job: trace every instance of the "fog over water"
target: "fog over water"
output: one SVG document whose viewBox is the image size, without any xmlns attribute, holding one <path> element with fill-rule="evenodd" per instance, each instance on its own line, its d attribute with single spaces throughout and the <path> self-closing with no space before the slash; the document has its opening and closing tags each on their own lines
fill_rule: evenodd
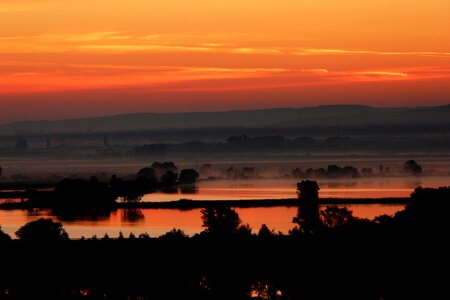
<svg viewBox="0 0 450 300">
<path fill-rule="evenodd" d="M 158 192 L 146 194 L 142 197 L 142 201 L 162 202 L 182 199 L 201 200 L 228 200 L 296 198 L 296 184 L 301 178 L 287 178 L 295 167 L 304 170 L 308 168 L 325 168 L 332 163 L 343 167 L 349 165 L 359 169 L 367 167 L 377 170 L 381 164 L 390 170 L 389 176 L 380 176 L 353 178 L 331 179 L 320 178 L 316 179 L 320 187 L 319 196 L 323 198 L 357 198 L 408 197 L 417 186 L 436 187 L 450 185 L 450 162 L 447 156 L 422 155 L 418 160 L 424 171 L 422 176 L 400 177 L 403 163 L 410 156 L 406 155 L 383 156 L 373 155 L 360 156 L 342 155 L 340 156 L 324 156 L 310 157 L 302 156 L 297 159 L 283 159 L 261 160 L 256 157 L 252 159 L 204 161 L 200 159 L 175 161 L 179 170 L 186 168 L 198 168 L 205 163 L 210 163 L 216 171 L 214 180 L 202 176 L 194 189 L 190 188 L 177 187 L 174 194 Z M 180 228 L 190 235 L 203 231 L 200 210 L 152 209 L 127 210 L 120 209 L 103 216 L 89 217 L 68 217 L 59 216 L 48 210 L 35 211 L 17 210 L 10 211 L 0 210 L 0 222 L 3 231 L 14 237 L 14 232 L 24 224 L 42 217 L 50 217 L 62 222 L 67 231 L 72 238 L 87 237 L 94 235 L 101 237 L 106 233 L 111 237 L 116 237 L 121 231 L 125 236 L 132 232 L 137 235 L 145 232 L 153 236 L 158 236 L 174 228 Z M 4 158 L 2 162 L 4 178 L 9 178 L 16 174 L 23 174 L 32 180 L 52 176 L 75 176 L 87 178 L 92 175 L 98 176 L 100 180 L 108 182 L 112 174 L 120 176 L 134 176 L 140 168 L 151 165 L 152 160 L 130 160 L 112 159 L 108 160 L 30 159 Z M 242 208 L 236 209 L 244 223 L 248 223 L 256 233 L 262 224 L 266 224 L 272 229 L 286 233 L 293 227 L 292 218 L 296 215 L 297 207 L 273 207 L 269 208 Z M 372 219 L 379 215 L 385 214 L 392 215 L 403 209 L 403 205 L 349 205 L 347 207 L 352 210 L 355 216 Z M 255 169 L 258 178 L 252 179 L 220 179 L 230 165 L 236 168 L 251 167 Z"/>
<path fill-rule="evenodd" d="M 183 193 L 183 189 L 178 189 L 176 193 L 171 194 L 159 192 L 144 195 L 141 201 L 154 202 L 172 201 L 181 199 L 202 200 L 233 200 L 256 199 L 276 199 L 293 198 L 297 197 L 296 190 L 297 179 L 281 179 L 275 180 L 261 179 L 259 180 L 224 180 L 202 181 L 197 184 L 197 188 L 194 193 Z M 434 187 L 444 186 L 450 184 L 450 177 L 401 177 L 383 178 L 378 177 L 374 178 L 336 179 L 318 179 L 317 181 L 320 187 L 319 195 L 323 198 L 373 198 L 396 197 L 409 197 L 413 190 L 419 186 Z"/>
</svg>

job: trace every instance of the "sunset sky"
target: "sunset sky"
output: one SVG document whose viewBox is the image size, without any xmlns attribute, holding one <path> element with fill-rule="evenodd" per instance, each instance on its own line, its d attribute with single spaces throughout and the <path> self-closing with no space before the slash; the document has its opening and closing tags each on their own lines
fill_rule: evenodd
<svg viewBox="0 0 450 300">
<path fill-rule="evenodd" d="M 298 107 L 325 104 L 357 103 L 378 106 L 408 106 L 450 104 L 450 0 L 382 0 L 372 1 L 350 0 L 212 0 L 0 0 L 0 123 L 18 120 L 71 118 L 148 111 L 156 112 L 209 111 L 277 107 Z"/>
</svg>

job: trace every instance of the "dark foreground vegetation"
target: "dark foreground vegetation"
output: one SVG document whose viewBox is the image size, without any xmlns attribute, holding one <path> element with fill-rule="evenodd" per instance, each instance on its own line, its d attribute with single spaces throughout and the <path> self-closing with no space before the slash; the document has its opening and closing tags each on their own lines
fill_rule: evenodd
<svg viewBox="0 0 450 300">
<path fill-rule="evenodd" d="M 6 234 L 0 234 L 0 253 L 2 260 L 0 271 L 0 298 L 5 299 L 448 299 L 450 295 L 448 288 L 449 236 L 450 186 L 437 189 L 416 188 L 406 208 L 393 217 L 381 216 L 372 221 L 353 217 L 350 211 L 334 206 L 319 210 L 317 182 L 304 180 L 298 184 L 299 195 L 297 216 L 293 216 L 293 229 L 286 235 L 275 232 L 263 225 L 256 235 L 242 222 L 235 211 L 226 207 L 202 209 L 203 233 L 188 238 L 181 230 L 174 230 L 158 238 L 151 238 L 147 235 L 113 238 L 106 237 L 71 241 L 60 223 L 42 219 L 26 224 L 16 232 L 17 239 L 12 240 Z"/>
</svg>

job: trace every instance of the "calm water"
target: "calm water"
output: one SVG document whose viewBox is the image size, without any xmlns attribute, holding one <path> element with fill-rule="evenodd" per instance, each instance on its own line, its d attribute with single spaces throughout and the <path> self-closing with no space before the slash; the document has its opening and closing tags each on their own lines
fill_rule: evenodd
<svg viewBox="0 0 450 300">
<path fill-rule="evenodd" d="M 63 223 L 67 231 L 72 238 L 89 237 L 96 235 L 100 237 L 106 233 L 112 237 L 117 237 L 120 231 L 126 236 L 131 232 L 137 235 L 145 232 L 152 236 L 158 236 L 174 228 L 180 228 L 190 235 L 203 231 L 199 209 L 184 211 L 172 209 L 152 209 L 130 210 L 119 209 L 106 216 L 93 218 L 85 217 L 73 217 L 69 218 L 55 215 L 50 211 L 29 212 L 22 210 L 6 211 L 0 210 L 0 225 L 4 231 L 14 237 L 14 233 L 18 228 L 26 223 L 42 217 L 51 217 Z M 156 193 L 144 195 L 142 201 L 169 201 L 183 198 L 197 200 L 276 199 L 296 197 L 296 186 L 297 180 L 252 180 L 232 181 L 218 180 L 198 182 L 196 193 L 182 193 L 181 188 L 172 194 Z M 450 185 L 450 177 L 423 177 L 419 178 L 377 178 L 367 179 L 319 180 L 321 197 L 355 198 L 408 197 L 415 187 L 419 186 L 434 187 Z M 249 224 L 256 233 L 264 222 L 269 228 L 286 233 L 293 227 L 292 220 L 296 213 L 296 208 L 276 207 L 272 208 L 241 208 L 237 210 L 243 222 Z M 346 205 L 353 211 L 355 216 L 372 219 L 376 216 L 383 214 L 392 215 L 405 207 L 402 205 Z"/>
<path fill-rule="evenodd" d="M 174 194 L 161 193 L 161 192 L 144 195 L 141 201 L 169 201 L 178 200 L 182 198 L 196 200 L 229 200 L 252 199 L 272 199 L 293 198 L 297 197 L 296 190 L 296 184 L 298 180 L 272 180 L 228 180 L 204 181 L 198 182 L 196 193 L 184 193 L 180 188 Z M 419 186 L 433 187 L 446 186 L 450 185 L 450 177 L 423 177 L 419 178 L 413 177 L 398 177 L 396 178 L 367 178 L 331 180 L 318 180 L 320 188 L 320 197 L 325 198 L 331 197 L 342 198 L 372 198 L 395 197 L 409 197 L 413 190 Z"/>
<path fill-rule="evenodd" d="M 108 216 L 92 218 L 75 217 L 69 220 L 60 216 L 56 216 L 47 210 L 36 213 L 20 210 L 8 211 L 0 210 L 0 224 L 3 231 L 14 237 L 14 233 L 18 228 L 26 223 L 42 217 L 49 217 L 62 222 L 66 230 L 71 238 L 78 238 L 82 236 L 89 237 L 96 234 L 99 238 L 106 233 L 111 237 L 117 237 L 120 231 L 126 236 L 131 232 L 137 235 L 145 232 L 154 237 L 169 231 L 175 227 L 184 230 L 187 234 L 192 235 L 202 231 L 201 213 L 199 209 L 184 211 L 172 209 L 149 209 L 131 210 L 119 209 Z M 275 207 L 271 208 L 240 208 L 236 210 L 244 223 L 249 223 L 255 233 L 264 223 L 272 229 L 286 233 L 293 227 L 292 218 L 297 214 L 297 209 L 293 207 Z M 369 218 L 384 214 L 392 215 L 396 212 L 403 209 L 404 205 L 346 205 L 353 212 L 355 216 Z"/>
</svg>

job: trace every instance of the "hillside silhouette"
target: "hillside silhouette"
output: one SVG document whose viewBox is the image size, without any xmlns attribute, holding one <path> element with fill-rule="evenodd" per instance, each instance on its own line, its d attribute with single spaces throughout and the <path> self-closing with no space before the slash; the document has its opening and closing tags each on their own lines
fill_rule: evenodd
<svg viewBox="0 0 450 300">
<path fill-rule="evenodd" d="M 23 133 L 52 133 L 75 132 L 105 132 L 139 130 L 185 128 L 250 127 L 283 127 L 281 128 L 308 126 L 317 126 L 325 124 L 329 126 L 393 125 L 437 125 L 450 123 L 450 105 L 431 107 L 399 108 L 378 108 L 360 105 L 323 105 L 315 107 L 266 109 L 239 111 L 206 112 L 170 113 L 135 113 L 101 117 L 51 121 L 45 120 L 17 122 L 0 125 L 0 133 L 4 134 Z"/>
</svg>

